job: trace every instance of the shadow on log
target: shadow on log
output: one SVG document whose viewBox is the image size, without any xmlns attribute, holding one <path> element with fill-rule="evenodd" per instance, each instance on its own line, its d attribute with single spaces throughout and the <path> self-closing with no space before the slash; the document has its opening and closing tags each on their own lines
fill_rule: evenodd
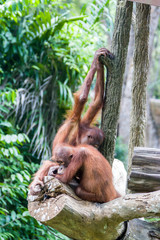
<svg viewBox="0 0 160 240">
<path fill-rule="evenodd" d="M 132 219 L 142 217 L 156 216 L 160 216 L 160 191 L 150 193 L 140 194 L 129 194 L 124 197 L 119 198 L 104 204 L 92 203 L 79 199 L 67 185 L 63 184 L 56 179 L 51 177 L 45 177 L 45 188 L 39 197 L 35 197 L 30 195 L 28 197 L 28 206 L 31 216 L 38 220 L 42 223 L 55 229 L 69 237 L 79 240 L 95 240 L 99 239 L 108 240 L 114 240 L 120 235 L 124 228 L 123 222 Z"/>
<path fill-rule="evenodd" d="M 131 221 L 129 221 L 129 232 L 130 230 L 129 240 L 131 239 L 138 240 L 144 239 L 147 240 L 156 240 L 160 239 L 160 221 L 158 222 L 154 222 L 150 223 L 140 219 L 135 219 Z"/>
</svg>

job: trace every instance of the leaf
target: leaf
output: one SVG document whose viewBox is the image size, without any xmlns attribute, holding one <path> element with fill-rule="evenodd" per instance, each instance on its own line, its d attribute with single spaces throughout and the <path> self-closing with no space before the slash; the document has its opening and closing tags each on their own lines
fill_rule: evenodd
<svg viewBox="0 0 160 240">
<path fill-rule="evenodd" d="M 16 174 L 17 178 L 21 181 L 19 182 L 23 182 L 23 176 L 19 173 Z"/>
<path fill-rule="evenodd" d="M 1 148 L 1 151 L 4 156 L 9 157 L 10 156 L 9 151 L 8 149 Z"/>
<path fill-rule="evenodd" d="M 11 95 L 12 102 L 13 104 L 16 98 L 16 93 L 13 89 Z"/>
<path fill-rule="evenodd" d="M 17 147 L 13 147 L 12 150 L 13 148 L 14 155 L 15 157 L 19 157 L 19 151 Z"/>
<path fill-rule="evenodd" d="M 29 143 L 30 141 L 29 137 L 25 134 L 24 135 L 24 136 L 27 142 Z"/>
<path fill-rule="evenodd" d="M 12 136 L 11 134 L 11 140 L 14 144 L 16 142 L 18 138 L 17 135 L 13 134 Z"/>
<path fill-rule="evenodd" d="M 9 113 L 9 109 L 8 109 L 5 107 L 1 105 L 0 106 L 0 111 L 1 111 L 7 114 Z"/>
<path fill-rule="evenodd" d="M 12 127 L 12 124 L 9 122 L 4 122 L 6 121 L 2 122 L 1 121 L 0 126 L 4 126 L 10 128 Z"/>
<path fill-rule="evenodd" d="M 12 174 L 11 176 L 11 180 L 14 181 L 15 179 L 15 174 Z"/>
<path fill-rule="evenodd" d="M 33 64 L 32 68 L 38 70 L 39 72 L 40 68 L 38 66 L 34 65 Z"/>
<path fill-rule="evenodd" d="M 24 138 L 23 134 L 18 134 L 18 140 L 21 144 L 21 142 L 25 142 L 25 138 Z"/>
<path fill-rule="evenodd" d="M 0 213 L 4 215 L 7 213 L 8 214 L 10 212 L 6 209 L 2 208 L 0 208 Z"/>
<path fill-rule="evenodd" d="M 13 148 L 9 148 L 9 151 L 11 155 L 14 155 L 14 149 Z"/>
<path fill-rule="evenodd" d="M 29 183 L 30 180 L 30 175 L 29 175 L 24 172 L 23 173 L 23 174 L 25 178 Z"/>
<path fill-rule="evenodd" d="M 22 215 L 22 216 L 27 217 L 25 216 L 30 216 L 29 212 L 28 211 L 24 211 Z"/>
<path fill-rule="evenodd" d="M 21 226 L 21 222 L 20 221 L 16 219 L 16 221 L 15 221 L 20 228 Z"/>
<path fill-rule="evenodd" d="M 16 219 L 16 212 L 12 210 L 11 213 L 11 217 L 13 221 Z"/>
<path fill-rule="evenodd" d="M 5 142 L 9 144 L 11 141 L 11 135 L 7 135 L 9 134 L 6 135 L 4 141 L 5 139 Z"/>
</svg>

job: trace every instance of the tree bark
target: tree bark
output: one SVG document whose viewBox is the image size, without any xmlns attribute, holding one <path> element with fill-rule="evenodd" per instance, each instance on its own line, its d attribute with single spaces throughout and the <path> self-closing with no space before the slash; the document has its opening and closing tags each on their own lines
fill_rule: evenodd
<svg viewBox="0 0 160 240">
<path fill-rule="evenodd" d="M 55 178 L 50 181 L 47 181 L 52 178 L 46 177 L 46 184 L 47 188 L 45 197 L 46 196 L 59 191 L 59 195 L 54 198 L 53 197 L 40 202 L 36 200 L 32 202 L 30 197 L 28 206 L 30 214 L 39 221 L 48 226 L 52 227 L 57 230 L 71 238 L 79 240 L 95 240 L 99 239 L 108 240 L 115 240 L 123 229 L 123 221 L 134 219 L 134 218 L 154 216 L 160 216 L 160 191 L 150 193 L 140 194 L 129 194 L 124 197 L 119 198 L 104 204 L 93 203 L 81 200 L 68 189 L 67 192 L 63 184 L 56 179 Z"/>
<path fill-rule="evenodd" d="M 132 99 L 131 122 L 130 132 L 129 149 L 129 153 L 128 172 L 130 173 L 132 161 L 133 150 L 135 146 L 144 146 L 145 142 L 145 138 L 146 116 L 146 92 L 148 72 L 149 65 L 148 52 L 149 33 L 150 13 L 150 6 L 148 5 L 136 3 L 136 23 L 135 40 L 134 63 L 134 76 L 132 88 Z"/>
<path fill-rule="evenodd" d="M 127 62 L 125 71 L 123 87 L 123 91 L 121 105 L 119 123 L 119 135 L 123 141 L 124 143 L 128 145 L 129 140 L 130 124 L 130 116 L 132 101 L 131 97 L 131 93 L 133 78 L 133 60 L 134 42 L 135 38 L 134 35 L 134 30 L 132 26 L 130 36 L 128 55 L 127 58 Z M 160 145 L 159 144 L 154 123 L 150 112 L 149 103 L 149 99 L 151 96 L 151 94 L 148 94 L 147 99 L 147 118 L 146 139 L 146 146 L 151 148 L 153 147 L 157 147 Z M 151 9 L 150 31 L 149 40 L 149 49 L 150 69 L 151 69 L 153 64 L 152 57 L 153 48 L 154 44 L 155 33 L 158 26 L 159 19 L 160 13 L 160 8 L 152 6 Z M 152 82 L 151 78 L 151 74 L 149 72 L 149 79 L 148 79 L 150 83 Z M 132 21 L 134 26 L 135 25 L 135 21 Z"/>
<path fill-rule="evenodd" d="M 127 1 L 122 4 L 120 0 L 118 0 L 117 3 L 116 17 L 115 22 L 113 38 L 112 43 L 112 48 L 111 50 L 114 55 L 114 60 L 111 60 L 113 64 L 109 67 L 105 60 L 104 63 L 108 68 L 108 77 L 106 85 L 105 96 L 104 104 L 102 114 L 102 130 L 104 131 L 105 139 L 103 144 L 100 150 L 110 163 L 112 164 L 114 157 L 114 150 L 116 135 L 117 126 L 120 106 L 123 78 L 124 73 L 128 47 L 129 39 L 130 29 L 132 14 L 132 8 L 133 4 Z"/>
</svg>

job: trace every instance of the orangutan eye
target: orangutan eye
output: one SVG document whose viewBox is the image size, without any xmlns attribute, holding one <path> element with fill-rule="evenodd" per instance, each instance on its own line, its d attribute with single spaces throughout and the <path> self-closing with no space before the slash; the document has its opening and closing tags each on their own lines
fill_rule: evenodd
<svg viewBox="0 0 160 240">
<path fill-rule="evenodd" d="M 73 156 L 73 155 L 72 153 L 69 157 L 70 157 L 70 160 Z"/>
<path fill-rule="evenodd" d="M 90 135 L 88 135 L 89 140 L 90 139 L 92 139 L 94 138 Z"/>
</svg>

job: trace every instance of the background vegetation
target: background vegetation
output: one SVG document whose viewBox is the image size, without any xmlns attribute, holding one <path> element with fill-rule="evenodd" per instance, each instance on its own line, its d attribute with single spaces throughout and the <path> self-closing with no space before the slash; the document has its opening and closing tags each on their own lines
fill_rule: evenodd
<svg viewBox="0 0 160 240">
<path fill-rule="evenodd" d="M 154 44 L 152 57 L 151 66 L 151 76 L 149 80 L 150 81 L 149 84 L 148 88 L 150 96 L 155 98 L 160 99 L 160 78 L 159 80 L 160 72 L 160 67 L 159 69 L 160 62 L 160 49 L 159 45 L 160 39 L 160 22 L 159 24 L 155 34 L 154 40 Z"/>
<path fill-rule="evenodd" d="M 0 206 L 0 239 L 60 239 L 68 239 L 59 233 L 40 224 L 34 219 L 30 217 L 27 208 L 27 190 L 33 174 L 38 168 L 41 159 L 46 159 L 50 157 L 51 142 L 60 123 L 66 110 L 71 107 L 73 101 L 72 94 L 83 81 L 90 66 L 95 50 L 100 47 L 105 46 L 107 41 L 106 32 L 109 40 L 113 27 L 113 21 L 110 12 L 112 11 L 109 7 L 109 1 L 89 1 L 87 4 L 83 1 L 25 0 L 18 0 L 14 1 L 6 0 L 0 0 L 0 7 L 0 110 Z M 114 1 L 110 1 L 110 6 L 114 4 Z"/>
</svg>

